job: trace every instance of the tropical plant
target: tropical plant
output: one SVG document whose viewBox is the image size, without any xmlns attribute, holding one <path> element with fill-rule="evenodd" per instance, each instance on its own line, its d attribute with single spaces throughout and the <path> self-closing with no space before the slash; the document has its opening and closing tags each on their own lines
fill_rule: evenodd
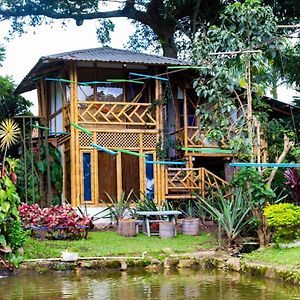
<svg viewBox="0 0 300 300">
<path fill-rule="evenodd" d="M 226 234 L 228 246 L 231 246 L 237 238 L 250 222 L 249 214 L 250 210 L 250 207 L 242 189 L 235 189 L 230 198 L 224 196 L 223 191 L 218 191 L 218 193 L 214 195 L 211 195 L 206 199 L 199 195 L 197 197 L 202 206 L 212 218 L 215 222 L 219 223 L 219 224 Z M 214 201 L 213 197 L 216 197 L 216 201 Z"/>
<path fill-rule="evenodd" d="M 270 232 L 266 222 L 265 215 L 263 214 L 263 210 L 266 205 L 275 201 L 275 193 L 265 182 L 265 178 L 259 172 L 256 168 L 249 168 L 243 168 L 237 172 L 231 182 L 232 188 L 236 187 L 242 190 L 244 195 L 248 201 L 248 205 L 251 210 L 253 217 L 255 218 L 258 225 L 257 229 L 257 233 L 261 247 L 262 246 L 269 244 Z"/>
<path fill-rule="evenodd" d="M 136 194 L 135 196 L 136 210 L 139 211 L 156 211 L 160 210 L 158 208 L 151 197 L 150 197 L 146 194 L 141 192 L 139 193 L 143 196 L 142 197 L 138 197 Z"/>
<path fill-rule="evenodd" d="M 291 193 L 296 204 L 300 204 L 300 177 L 297 169 L 295 168 L 290 168 L 286 170 L 285 169 L 284 176 L 287 181 L 286 180 L 286 185 L 291 189 Z"/>
<path fill-rule="evenodd" d="M 106 192 L 105 193 L 109 201 L 109 203 L 106 202 L 108 201 L 100 200 L 100 201 L 107 206 L 102 213 L 104 213 L 103 218 L 109 218 L 113 221 L 112 222 L 116 221 L 117 226 L 119 222 L 119 221 L 129 215 L 129 216 L 133 216 L 134 212 L 133 208 L 130 207 L 133 202 L 133 190 L 131 190 L 126 197 L 126 192 L 122 191 L 120 199 L 117 198 L 110 195 Z"/>
</svg>

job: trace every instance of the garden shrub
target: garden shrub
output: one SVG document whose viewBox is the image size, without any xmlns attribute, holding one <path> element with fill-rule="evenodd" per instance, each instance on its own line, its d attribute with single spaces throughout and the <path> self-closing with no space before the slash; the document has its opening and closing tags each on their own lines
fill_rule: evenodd
<svg viewBox="0 0 300 300">
<path fill-rule="evenodd" d="M 267 224 L 274 229 L 274 233 L 273 238 L 275 242 L 290 241 L 295 239 L 300 238 L 300 207 L 290 203 L 281 203 L 279 204 L 269 205 L 265 207 L 264 211 L 265 217 L 266 215 Z"/>
<path fill-rule="evenodd" d="M 40 208 L 38 204 L 34 204 L 30 205 L 23 203 L 19 209 L 19 211 L 23 226 L 26 228 L 31 229 L 33 236 L 38 236 L 43 238 L 56 239 L 77 239 L 81 238 L 86 237 L 87 230 L 91 225 L 91 218 L 83 215 L 78 215 L 76 211 L 71 207 L 66 205 L 56 206 L 52 206 L 48 208 Z"/>
</svg>

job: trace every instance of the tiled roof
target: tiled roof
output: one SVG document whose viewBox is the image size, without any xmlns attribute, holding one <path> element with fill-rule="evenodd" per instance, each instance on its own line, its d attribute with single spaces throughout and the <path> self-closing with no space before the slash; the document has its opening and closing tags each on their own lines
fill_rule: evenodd
<svg viewBox="0 0 300 300">
<path fill-rule="evenodd" d="M 91 61 L 110 62 L 133 63 L 141 64 L 164 65 L 189 65 L 190 62 L 179 60 L 178 59 L 161 56 L 135 52 L 127 50 L 116 49 L 108 47 L 104 47 L 102 48 L 96 48 L 66 52 L 42 57 L 42 59 L 68 60 L 83 61 Z"/>
</svg>

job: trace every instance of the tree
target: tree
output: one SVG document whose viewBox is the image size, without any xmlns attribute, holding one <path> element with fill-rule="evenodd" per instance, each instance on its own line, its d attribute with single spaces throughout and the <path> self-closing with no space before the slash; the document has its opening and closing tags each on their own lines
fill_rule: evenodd
<svg viewBox="0 0 300 300">
<path fill-rule="evenodd" d="M 7 118 L 11 118 L 17 115 L 31 115 L 30 108 L 33 105 L 30 101 L 19 95 L 14 95 L 15 88 L 15 84 L 12 78 L 8 76 L 0 76 L 0 121 Z"/>
<path fill-rule="evenodd" d="M 158 48 L 162 48 L 164 56 L 177 57 L 177 51 L 190 49 L 195 38 L 204 34 L 209 26 L 213 24 L 217 24 L 219 15 L 223 10 L 227 4 L 234 3 L 236 0 L 121 0 L 117 1 L 109 0 L 102 1 L 94 0 L 89 0 L 85 1 L 79 0 L 0 0 L 0 20 L 11 20 L 12 24 L 12 31 L 22 33 L 26 31 L 26 25 L 37 26 L 43 22 L 51 23 L 51 20 L 56 19 L 62 20 L 69 19 L 75 20 L 77 25 L 81 25 L 86 20 L 99 19 L 99 27 L 97 31 L 99 37 L 99 41 L 106 43 L 110 41 L 109 34 L 114 28 L 113 24 L 110 18 L 117 17 L 124 17 L 132 20 L 137 27 L 137 31 L 134 35 L 134 44 L 131 43 L 136 49 L 143 48 L 148 46 L 147 40 L 156 41 Z M 281 18 L 289 18 L 293 20 L 300 18 L 300 4 L 298 0 L 264 0 L 264 2 L 269 4 L 276 8 L 276 11 Z M 108 10 L 109 4 L 114 6 L 113 10 Z"/>
<path fill-rule="evenodd" d="M 200 127 L 209 127 L 211 134 L 210 138 L 216 140 L 225 138 L 229 145 L 242 159 L 252 162 L 261 162 L 261 140 L 267 139 L 268 134 L 278 133 L 273 131 L 275 123 L 270 129 L 270 118 L 268 114 L 268 106 L 265 95 L 266 89 L 273 82 L 274 70 L 280 74 L 280 68 L 274 68 L 274 61 L 285 52 L 288 40 L 278 36 L 277 19 L 274 15 L 271 7 L 261 5 L 262 0 L 246 0 L 242 3 L 238 2 L 228 5 L 220 17 L 221 26 L 210 26 L 206 36 L 198 41 L 194 50 L 196 63 L 200 66 L 199 73 L 199 78 L 194 84 L 196 91 L 200 97 L 208 100 L 199 107 L 198 112 L 200 119 Z M 270 186 L 277 170 L 273 168 L 270 174 L 251 168 L 243 168 L 235 177 L 233 183 L 241 187 L 245 190 L 252 213 L 259 223 L 257 231 L 261 246 L 268 243 L 269 233 L 263 212 L 263 207 L 276 196 Z M 281 163 L 294 145 L 287 133 L 283 132 L 281 143 L 284 147 L 276 162 Z"/>
</svg>

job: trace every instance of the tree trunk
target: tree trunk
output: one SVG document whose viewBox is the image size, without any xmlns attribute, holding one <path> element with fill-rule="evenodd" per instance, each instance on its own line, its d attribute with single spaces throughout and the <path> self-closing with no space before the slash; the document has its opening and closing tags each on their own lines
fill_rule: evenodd
<svg viewBox="0 0 300 300">
<path fill-rule="evenodd" d="M 258 240 L 259 238 L 260 247 L 263 247 L 268 245 L 270 241 L 270 231 L 267 225 L 265 216 L 264 216 L 263 212 L 263 208 L 256 207 L 252 209 L 253 216 L 256 217 L 260 224 L 257 230 Z"/>
<path fill-rule="evenodd" d="M 174 43 L 170 45 L 168 44 L 163 44 L 162 49 L 163 47 L 163 55 L 167 57 L 176 58 L 177 58 L 177 50 L 175 44 L 176 43 Z"/>
</svg>

